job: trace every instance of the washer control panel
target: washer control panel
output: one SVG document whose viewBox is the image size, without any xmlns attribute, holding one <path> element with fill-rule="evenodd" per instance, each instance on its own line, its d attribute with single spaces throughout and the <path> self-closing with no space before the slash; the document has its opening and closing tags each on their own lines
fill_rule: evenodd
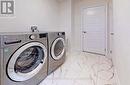
<svg viewBox="0 0 130 85">
<path fill-rule="evenodd" d="M 65 35 L 65 32 L 59 32 L 58 35 L 59 36 Z"/>
</svg>

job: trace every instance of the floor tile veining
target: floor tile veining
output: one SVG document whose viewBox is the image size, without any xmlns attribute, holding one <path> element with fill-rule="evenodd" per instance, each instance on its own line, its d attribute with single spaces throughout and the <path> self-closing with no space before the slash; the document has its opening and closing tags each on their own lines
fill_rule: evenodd
<svg viewBox="0 0 130 85">
<path fill-rule="evenodd" d="M 97 55 L 85 53 L 79 53 L 78 55 L 78 53 L 67 57 L 66 62 L 58 69 L 53 73 L 46 78 L 40 85 L 116 85 L 116 83 L 114 77 L 114 67 L 112 61 L 113 60 L 104 56 Z"/>
</svg>

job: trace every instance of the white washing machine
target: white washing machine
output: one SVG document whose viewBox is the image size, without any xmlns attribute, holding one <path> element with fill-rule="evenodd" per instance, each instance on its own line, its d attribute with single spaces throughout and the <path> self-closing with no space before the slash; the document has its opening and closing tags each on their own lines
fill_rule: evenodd
<svg viewBox="0 0 130 85">
<path fill-rule="evenodd" d="M 65 32 L 49 32 L 48 35 L 48 43 L 49 41 L 48 45 L 49 49 L 48 47 L 48 53 L 49 51 L 48 56 L 48 74 L 52 73 L 53 72 L 64 63 L 65 59 L 65 52 L 66 54 L 65 47 Z"/>
<path fill-rule="evenodd" d="M 38 85 L 47 75 L 47 34 L 45 33 L 37 33 L 33 34 L 29 33 L 5 33 L 3 34 L 4 33 L 0 34 L 0 85 Z"/>
</svg>

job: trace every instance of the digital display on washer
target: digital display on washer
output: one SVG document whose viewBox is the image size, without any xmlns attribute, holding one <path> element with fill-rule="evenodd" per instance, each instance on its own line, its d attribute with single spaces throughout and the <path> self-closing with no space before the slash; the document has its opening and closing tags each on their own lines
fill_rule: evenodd
<svg viewBox="0 0 130 85">
<path fill-rule="evenodd" d="M 39 34 L 39 38 L 43 38 L 47 37 L 47 33 L 42 33 L 44 34 Z"/>
</svg>

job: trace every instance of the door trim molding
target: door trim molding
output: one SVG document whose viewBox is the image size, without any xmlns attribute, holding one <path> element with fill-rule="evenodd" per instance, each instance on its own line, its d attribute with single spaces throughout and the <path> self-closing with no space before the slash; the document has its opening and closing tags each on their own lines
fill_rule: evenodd
<svg viewBox="0 0 130 85">
<path fill-rule="evenodd" d="M 105 55 L 106 57 L 109 53 L 109 50 L 108 45 L 109 47 L 108 43 L 109 45 L 108 39 L 109 41 L 109 32 L 108 28 L 109 30 L 108 24 L 109 26 L 109 20 L 108 22 L 109 18 L 108 20 L 109 16 L 109 9 L 108 2 L 106 3 L 104 3 L 100 5 L 96 5 L 90 6 L 82 7 L 80 11 L 81 11 L 81 27 L 80 25 L 81 29 L 80 27 L 81 33 L 80 31 L 81 35 L 81 45 L 82 49 L 81 47 L 82 51 L 83 52 L 87 52 L 83 50 L 85 49 L 82 47 L 84 47 L 83 44 L 83 32 L 82 34 L 83 30 L 83 24 L 82 26 L 83 22 L 83 10 L 89 8 L 96 7 L 105 6 L 106 12 L 106 30 L 105 28 L 106 32 L 106 37 L 105 35 L 106 39 L 105 37 L 106 41 L 106 49 L 105 47 L 106 50 Z M 97 54 L 96 52 L 95 54 Z M 90 53 L 90 52 L 89 51 L 89 53 Z M 91 53 L 92 53 L 92 52 L 91 51 Z M 103 55 L 104 55 L 104 54 L 103 53 Z"/>
</svg>

